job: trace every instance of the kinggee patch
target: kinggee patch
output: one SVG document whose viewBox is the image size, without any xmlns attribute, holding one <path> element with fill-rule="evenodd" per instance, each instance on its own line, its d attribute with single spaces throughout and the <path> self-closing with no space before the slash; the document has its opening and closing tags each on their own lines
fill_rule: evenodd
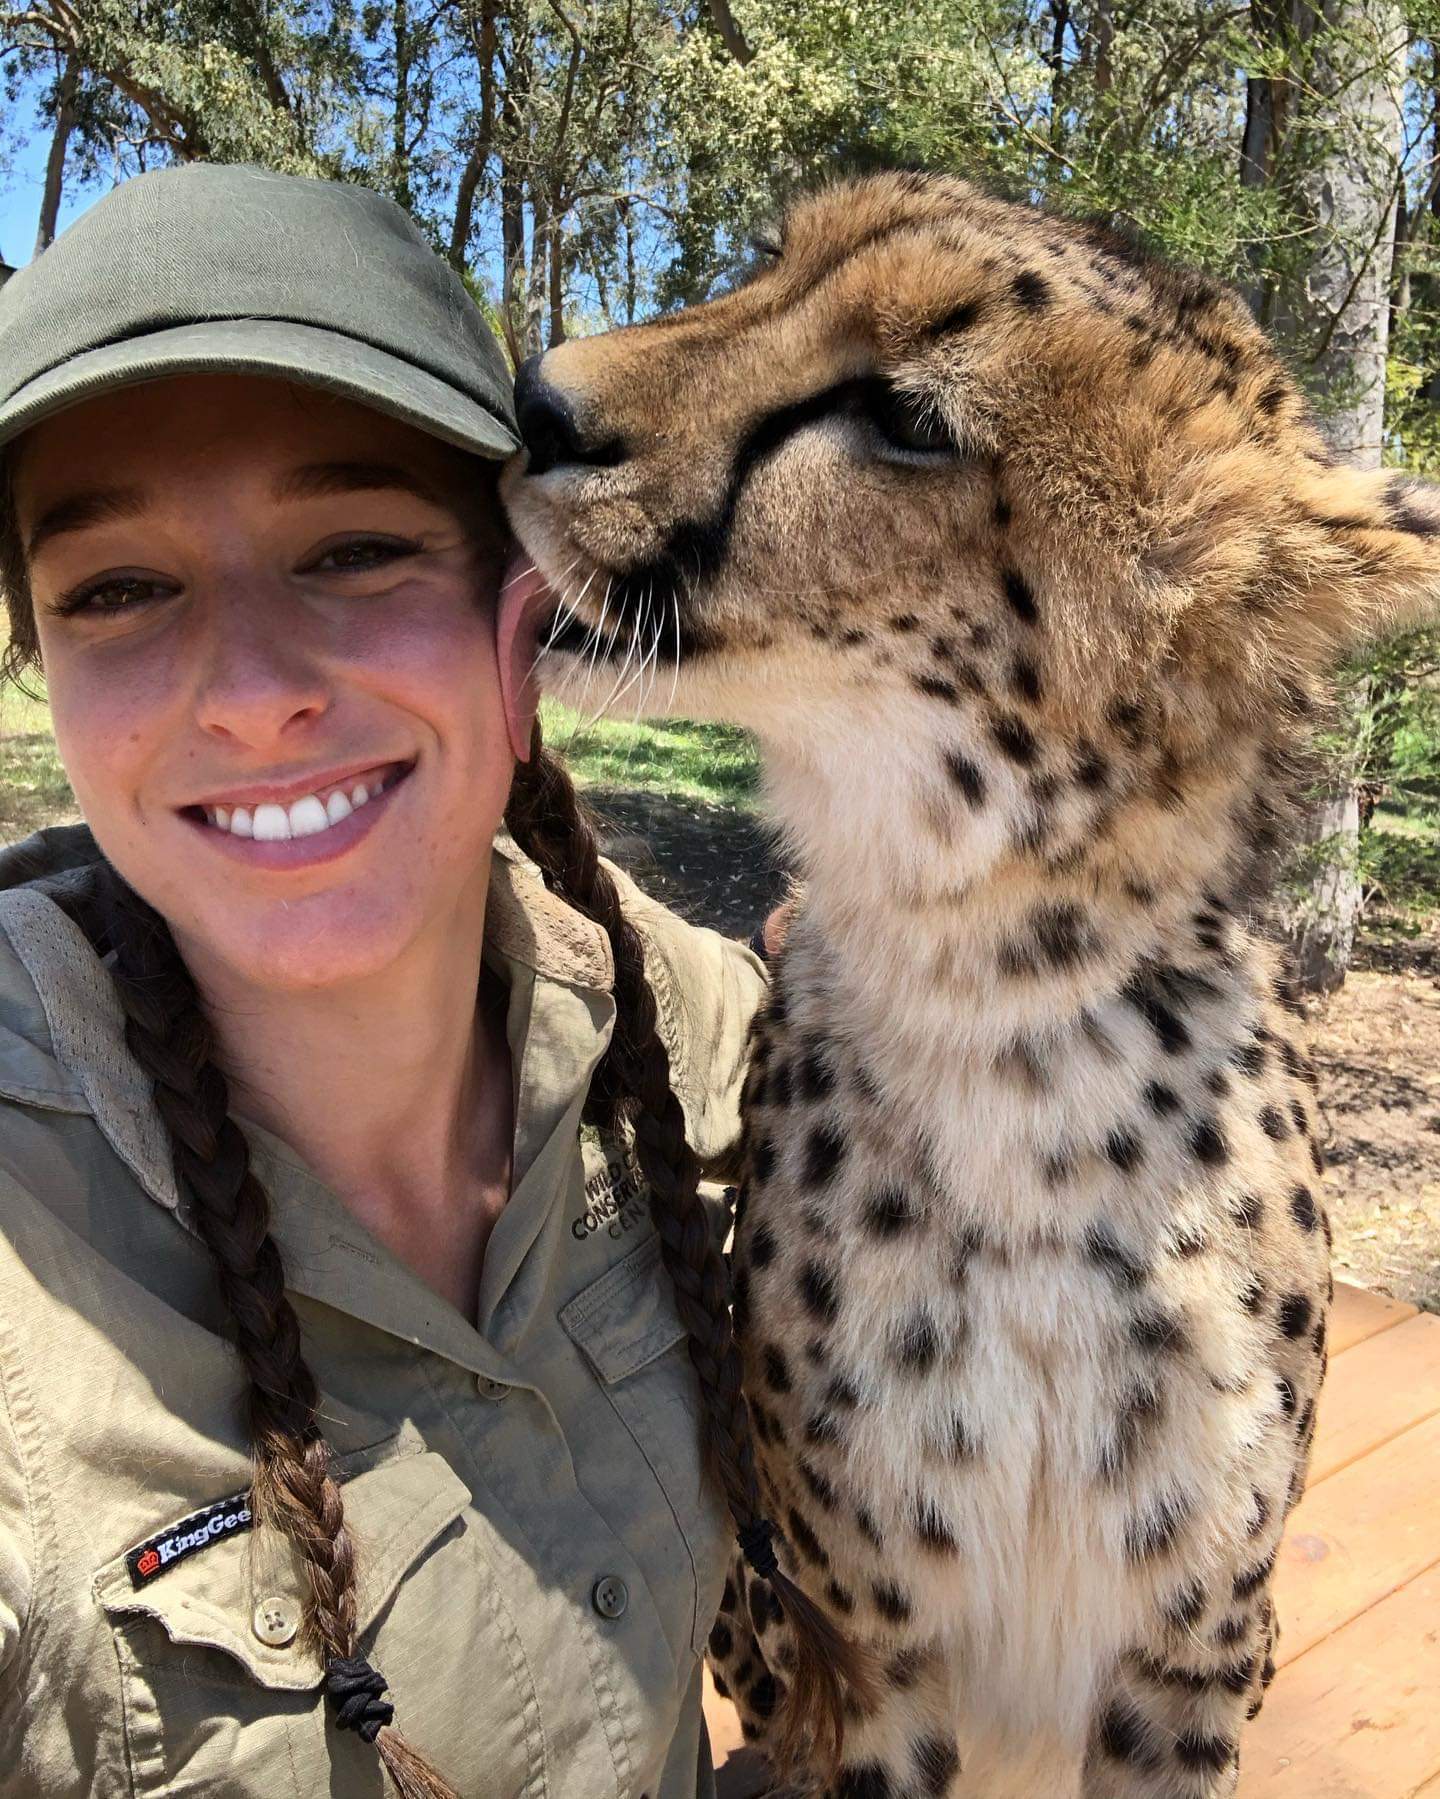
<svg viewBox="0 0 1440 1799">
<path fill-rule="evenodd" d="M 125 1560 L 134 1588 L 142 1589 L 167 1568 L 224 1538 L 251 1528 L 253 1522 L 249 1492 L 243 1492 L 217 1502 L 190 1514 L 128 1551 Z"/>
</svg>

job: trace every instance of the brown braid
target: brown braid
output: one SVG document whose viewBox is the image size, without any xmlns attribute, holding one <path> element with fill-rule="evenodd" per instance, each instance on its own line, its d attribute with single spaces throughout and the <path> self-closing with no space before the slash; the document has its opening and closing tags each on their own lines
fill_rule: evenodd
<svg viewBox="0 0 1440 1799">
<path fill-rule="evenodd" d="M 70 909 L 102 954 L 113 951 L 112 974 L 124 1012 L 127 1046 L 153 1083 L 154 1102 L 170 1136 L 176 1174 L 195 1226 L 214 1258 L 221 1293 L 234 1327 L 236 1349 L 249 1380 L 245 1403 L 255 1466 L 251 1502 L 257 1518 L 279 1529 L 298 1550 L 307 1576 L 306 1632 L 327 1663 L 327 1674 L 356 1655 L 356 1553 L 345 1523 L 342 1491 L 330 1469 L 330 1452 L 316 1421 L 320 1389 L 303 1356 L 298 1319 L 287 1295 L 280 1252 L 269 1230 L 269 1197 L 251 1169 L 247 1140 L 229 1112 L 227 1083 L 214 1058 L 214 1040 L 196 988 L 164 921 L 108 870 L 101 900 Z M 387 1721 L 369 1734 L 401 1799 L 458 1799 L 443 1779 Z"/>
<path fill-rule="evenodd" d="M 562 763 L 544 749 L 537 722 L 529 762 L 518 766 L 505 820 L 517 844 L 537 864 L 551 889 L 607 931 L 615 964 L 616 1031 L 592 1084 L 589 1111 L 598 1123 L 628 1118 L 634 1132 L 637 1158 L 651 1196 L 652 1215 L 702 1391 L 707 1448 L 747 1557 L 775 1531 L 765 1516 L 756 1475 L 750 1417 L 742 1389 L 741 1359 L 731 1326 L 729 1277 L 724 1259 L 714 1246 L 708 1214 L 698 1193 L 699 1165 L 687 1142 L 682 1109 L 671 1087 L 668 1055 L 658 1031 L 655 998 L 645 975 L 644 941 L 622 912 L 616 885 L 600 860 L 594 831 Z M 846 1694 L 863 1705 L 870 1696 L 871 1672 L 860 1652 L 764 1553 L 751 1564 L 769 1568 L 768 1580 L 794 1633 L 797 1658 L 782 1713 L 778 1756 L 783 1766 L 797 1762 L 809 1737 L 829 1764 L 838 1765 L 843 1742 Z"/>
</svg>

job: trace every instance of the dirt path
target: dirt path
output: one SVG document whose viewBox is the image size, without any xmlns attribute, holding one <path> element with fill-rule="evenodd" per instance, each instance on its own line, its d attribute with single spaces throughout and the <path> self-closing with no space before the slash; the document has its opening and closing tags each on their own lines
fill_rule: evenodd
<svg viewBox="0 0 1440 1799">
<path fill-rule="evenodd" d="M 1399 947 L 1366 943 L 1341 993 L 1315 1007 L 1311 1023 L 1322 1107 L 1328 1128 L 1326 1183 L 1333 1211 L 1337 1276 L 1440 1312 L 1440 934 Z M 783 878 L 763 832 L 749 816 L 722 806 L 631 791 L 591 789 L 587 796 L 606 820 L 606 848 L 648 890 L 687 917 L 741 937 L 748 937 L 783 892 Z"/>
</svg>

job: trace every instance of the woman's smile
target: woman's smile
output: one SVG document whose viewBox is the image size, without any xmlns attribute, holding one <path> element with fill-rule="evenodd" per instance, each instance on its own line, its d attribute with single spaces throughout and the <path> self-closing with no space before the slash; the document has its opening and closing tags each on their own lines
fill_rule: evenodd
<svg viewBox="0 0 1440 1799">
<path fill-rule="evenodd" d="M 367 763 L 339 776 L 330 774 L 285 782 L 249 782 L 179 809 L 182 817 L 221 850 L 253 867 L 277 870 L 307 867 L 337 859 L 368 837 L 389 809 L 385 802 L 416 768 L 416 757 L 403 760 Z"/>
</svg>

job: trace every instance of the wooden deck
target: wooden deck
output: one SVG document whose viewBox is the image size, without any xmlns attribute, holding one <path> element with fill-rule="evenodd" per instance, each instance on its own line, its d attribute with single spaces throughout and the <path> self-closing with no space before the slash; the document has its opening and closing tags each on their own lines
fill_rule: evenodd
<svg viewBox="0 0 1440 1799">
<path fill-rule="evenodd" d="M 1276 1592 L 1282 1630 L 1278 1675 L 1261 1716 L 1246 1732 L 1240 1799 L 1440 1799 L 1440 1319 L 1356 1288 L 1339 1287 L 1332 1316 L 1330 1372 L 1322 1400 L 1308 1491 L 1289 1521 L 1277 1571 Z M 721 1799 L 750 1799 L 766 1790 L 754 1753 L 742 1750 L 734 1710 L 708 1689 L 707 1710 Z"/>
</svg>

